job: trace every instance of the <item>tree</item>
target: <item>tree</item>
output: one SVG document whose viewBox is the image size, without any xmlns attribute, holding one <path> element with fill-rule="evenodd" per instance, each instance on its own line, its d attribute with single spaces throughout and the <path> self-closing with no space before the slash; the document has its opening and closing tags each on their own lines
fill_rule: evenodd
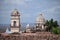
<svg viewBox="0 0 60 40">
<path fill-rule="evenodd" d="M 47 26 L 46 31 L 51 31 L 52 27 L 56 27 L 54 28 L 58 27 L 58 24 L 56 20 L 55 22 L 52 18 L 51 20 L 48 21 L 48 19 L 45 24 Z"/>
<path fill-rule="evenodd" d="M 52 27 L 51 32 L 52 30 L 52 33 L 56 34 L 60 34 L 60 30 L 58 28 Z"/>
<path fill-rule="evenodd" d="M 58 27 L 59 26 L 57 22 L 58 21 L 54 21 L 54 25 L 53 23 L 54 27 Z"/>
</svg>

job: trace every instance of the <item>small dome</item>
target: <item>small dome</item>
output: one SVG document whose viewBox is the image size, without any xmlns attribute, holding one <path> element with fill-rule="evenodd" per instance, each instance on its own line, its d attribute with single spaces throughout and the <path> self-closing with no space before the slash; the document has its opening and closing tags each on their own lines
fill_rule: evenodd
<svg viewBox="0 0 60 40">
<path fill-rule="evenodd" d="M 13 10 L 11 15 L 19 15 L 19 11 L 18 13 L 17 9 L 15 9 Z"/>
<path fill-rule="evenodd" d="M 27 24 L 26 27 L 26 29 L 29 29 L 29 24 Z"/>
<path fill-rule="evenodd" d="M 45 19 L 43 18 L 42 14 L 40 14 L 37 16 L 36 23 L 39 23 L 44 24 L 45 23 Z"/>
</svg>

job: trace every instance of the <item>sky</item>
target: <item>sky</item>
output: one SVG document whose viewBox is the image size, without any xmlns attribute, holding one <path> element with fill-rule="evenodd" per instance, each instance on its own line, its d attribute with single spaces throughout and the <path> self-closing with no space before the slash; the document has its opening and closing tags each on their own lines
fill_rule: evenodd
<svg viewBox="0 0 60 40">
<path fill-rule="evenodd" d="M 60 0 L 0 0 L 0 24 L 10 24 L 10 17 L 12 16 L 10 16 L 13 10 L 16 8 L 20 14 L 20 23 L 35 23 L 36 17 L 39 15 L 37 14 L 42 14 L 45 19 L 46 20 L 50 20 L 52 17 L 53 19 L 58 21 L 59 24 L 60 22 Z"/>
</svg>

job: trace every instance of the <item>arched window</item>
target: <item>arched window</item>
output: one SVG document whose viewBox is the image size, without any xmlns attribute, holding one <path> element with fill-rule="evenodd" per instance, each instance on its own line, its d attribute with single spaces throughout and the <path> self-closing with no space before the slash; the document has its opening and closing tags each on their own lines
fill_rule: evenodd
<svg viewBox="0 0 60 40">
<path fill-rule="evenodd" d="M 16 27 L 16 21 L 14 21 L 14 27 Z"/>
</svg>

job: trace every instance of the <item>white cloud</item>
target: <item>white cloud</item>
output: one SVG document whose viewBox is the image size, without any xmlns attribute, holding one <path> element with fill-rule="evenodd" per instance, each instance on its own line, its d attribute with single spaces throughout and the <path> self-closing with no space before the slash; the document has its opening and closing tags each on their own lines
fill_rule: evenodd
<svg viewBox="0 0 60 40">
<path fill-rule="evenodd" d="M 56 12 L 54 11 L 58 8 L 60 8 L 60 6 L 56 6 L 56 7 L 49 8 L 47 11 L 48 12 L 53 12 L 51 13 Z"/>
<path fill-rule="evenodd" d="M 42 12 L 52 13 L 55 12 L 56 9 L 59 8 L 60 8 L 60 4 L 59 6 L 52 7 L 44 10 Z"/>
<path fill-rule="evenodd" d="M 25 4 L 25 1 L 23 0 L 4 0 L 5 3 L 12 4 L 23 5 Z"/>
<path fill-rule="evenodd" d="M 25 3 L 28 2 L 33 1 L 31 0 L 4 0 L 5 3 L 12 4 L 23 5 L 27 4 Z"/>
</svg>

